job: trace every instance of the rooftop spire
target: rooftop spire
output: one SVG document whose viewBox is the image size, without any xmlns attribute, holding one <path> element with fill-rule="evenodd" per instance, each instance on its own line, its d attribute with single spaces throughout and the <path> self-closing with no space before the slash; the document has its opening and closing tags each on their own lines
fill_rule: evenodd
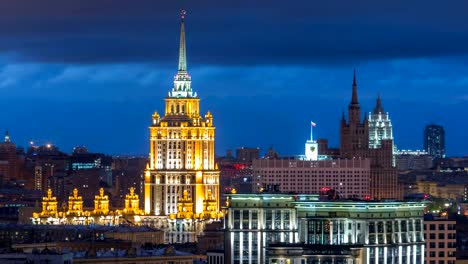
<svg viewBox="0 0 468 264">
<path fill-rule="evenodd" d="M 356 70 L 354 67 L 353 78 L 353 86 L 357 86 L 356 75 Z"/>
<path fill-rule="evenodd" d="M 7 130 L 5 133 L 4 142 L 7 142 L 5 143 L 10 142 L 9 132 Z"/>
<path fill-rule="evenodd" d="M 174 86 L 172 90 L 173 91 L 169 93 L 169 97 L 196 97 L 197 95 L 192 91 L 191 84 L 191 78 L 187 71 L 186 54 L 185 30 L 184 25 L 184 21 L 186 14 L 186 10 L 181 10 L 180 14 L 181 20 L 180 42 L 179 53 L 179 60 L 178 71 L 174 78 Z"/>
<path fill-rule="evenodd" d="M 352 90 L 352 97 L 351 104 L 355 105 L 359 104 L 358 100 L 357 91 L 357 87 L 356 74 L 356 70 L 354 69 L 353 81 Z"/>
<path fill-rule="evenodd" d="M 185 34 L 184 21 L 186 13 L 186 12 L 183 8 L 180 13 L 181 19 L 181 24 L 180 39 L 179 56 L 179 60 L 178 71 L 181 72 L 187 72 L 186 53 Z"/>
<path fill-rule="evenodd" d="M 379 94 L 376 101 L 376 105 L 373 111 L 373 115 L 374 114 L 384 113 L 384 108 L 383 110 L 381 99 L 380 94 Z"/>
</svg>

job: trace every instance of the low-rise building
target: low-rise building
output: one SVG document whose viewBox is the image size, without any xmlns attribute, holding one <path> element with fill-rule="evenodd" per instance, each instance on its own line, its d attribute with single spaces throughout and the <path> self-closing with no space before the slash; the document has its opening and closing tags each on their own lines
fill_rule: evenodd
<svg viewBox="0 0 468 264">
<path fill-rule="evenodd" d="M 423 218 L 426 205 L 424 202 L 398 202 L 394 201 L 378 202 L 342 200 L 334 201 L 320 201 L 318 195 L 271 193 L 260 193 L 258 194 L 232 194 L 228 195 L 227 215 L 225 221 L 225 263 L 267 263 L 317 263 L 326 255 L 333 256 L 334 263 L 424 263 L 424 245 Z"/>
<path fill-rule="evenodd" d="M 358 159 L 351 159 L 319 160 L 317 161 L 290 159 L 258 159 L 253 161 L 253 168 L 254 174 L 253 178 L 254 190 L 258 191 L 265 185 L 280 185 L 281 192 L 292 192 L 317 194 L 324 188 L 332 189 L 338 192 L 340 197 L 349 198 L 357 198 L 364 199 L 370 195 L 370 169 L 371 163 L 370 159 Z"/>
<path fill-rule="evenodd" d="M 455 264 L 456 258 L 456 221 L 445 217 L 436 217 L 429 215 L 424 218 L 424 233 L 426 244 L 426 248 L 425 252 L 426 258 L 426 264 Z"/>
</svg>

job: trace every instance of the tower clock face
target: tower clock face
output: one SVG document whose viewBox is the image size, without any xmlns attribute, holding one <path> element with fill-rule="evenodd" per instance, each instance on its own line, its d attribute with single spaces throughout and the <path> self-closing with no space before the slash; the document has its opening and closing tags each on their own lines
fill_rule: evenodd
<svg viewBox="0 0 468 264">
<path fill-rule="evenodd" d="M 313 153 L 315 151 L 315 147 L 313 146 L 311 146 L 310 149 Z"/>
</svg>

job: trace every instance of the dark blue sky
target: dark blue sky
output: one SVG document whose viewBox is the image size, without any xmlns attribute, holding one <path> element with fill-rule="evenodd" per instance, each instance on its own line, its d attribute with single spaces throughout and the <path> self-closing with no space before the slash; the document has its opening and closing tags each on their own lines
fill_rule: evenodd
<svg viewBox="0 0 468 264">
<path fill-rule="evenodd" d="M 183 7 L 188 10 L 186 22 L 188 67 L 193 87 L 202 98 L 202 109 L 213 113 L 217 130 L 217 154 L 224 154 L 227 149 L 242 146 L 260 147 L 264 150 L 272 146 L 282 154 L 301 154 L 309 133 L 310 119 L 317 123 L 315 135 L 328 138 L 332 145 L 339 145 L 339 121 L 350 100 L 353 67 L 357 69 L 360 101 L 364 112 L 372 111 L 377 94 L 381 94 L 385 110 L 389 112 L 394 126 L 395 142 L 400 149 L 421 149 L 423 129 L 426 124 L 435 123 L 445 126 L 447 154 L 460 156 L 468 154 L 468 64 L 468 25 L 466 1 L 309 1 L 164 1 L 83 0 L 79 1 L 39 0 L 0 1 L 0 129 L 9 130 L 13 141 L 22 146 L 31 138 L 40 143 L 52 142 L 68 153 L 76 145 L 87 145 L 91 151 L 115 154 L 146 154 L 148 150 L 148 127 L 153 110 L 163 111 L 163 99 L 171 88 L 177 65 L 179 30 L 179 9 Z"/>
</svg>

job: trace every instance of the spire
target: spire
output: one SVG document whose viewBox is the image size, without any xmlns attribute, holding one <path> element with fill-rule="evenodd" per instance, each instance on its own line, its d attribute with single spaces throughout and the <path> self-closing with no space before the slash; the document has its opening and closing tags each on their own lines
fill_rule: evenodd
<svg viewBox="0 0 468 264">
<path fill-rule="evenodd" d="M 182 9 L 180 13 L 181 19 L 180 44 L 179 51 L 179 60 L 178 71 L 174 78 L 174 86 L 172 90 L 173 91 L 169 93 L 169 97 L 185 97 L 183 98 L 192 97 L 198 96 L 192 91 L 191 84 L 191 76 L 187 73 L 186 52 L 186 48 L 184 20 L 185 19 L 186 11 Z"/>
<path fill-rule="evenodd" d="M 185 72 L 187 71 L 186 54 L 185 34 L 184 21 L 186 12 L 185 10 L 181 10 L 180 14 L 181 18 L 181 26 L 180 37 L 179 56 L 179 60 L 178 71 L 181 72 Z"/>
<path fill-rule="evenodd" d="M 9 132 L 7 130 L 5 133 L 4 142 L 7 142 L 5 143 L 10 142 Z"/>
<path fill-rule="evenodd" d="M 357 87 L 356 74 L 356 70 L 354 69 L 353 81 L 352 90 L 352 97 L 351 104 L 353 105 L 357 105 L 359 104 L 358 100 L 357 91 Z"/>
<path fill-rule="evenodd" d="M 384 110 L 382 106 L 380 94 L 379 94 L 376 101 L 376 105 L 373 111 L 373 114 L 377 114 L 382 113 L 383 115 L 384 111 Z"/>
<path fill-rule="evenodd" d="M 356 75 L 356 70 L 354 67 L 353 78 L 353 86 L 357 86 Z"/>
</svg>

